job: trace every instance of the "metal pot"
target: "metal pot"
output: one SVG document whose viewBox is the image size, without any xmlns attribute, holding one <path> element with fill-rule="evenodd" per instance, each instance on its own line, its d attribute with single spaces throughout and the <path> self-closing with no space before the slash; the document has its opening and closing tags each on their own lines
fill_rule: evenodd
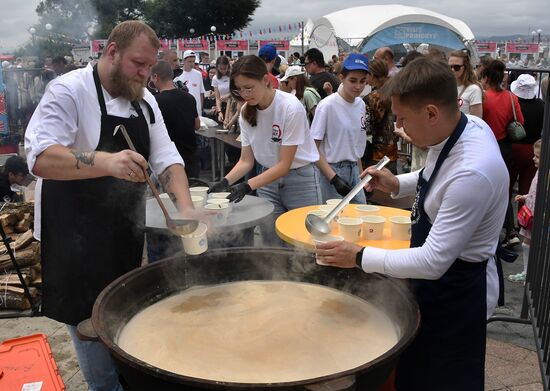
<svg viewBox="0 0 550 391">
<path fill-rule="evenodd" d="M 398 281 L 376 274 L 367 274 L 357 269 L 338 269 L 316 265 L 312 255 L 279 248 L 254 249 L 250 248 L 217 249 L 199 256 L 192 257 L 180 255 L 131 271 L 113 282 L 103 290 L 95 302 L 92 318 L 93 327 L 102 342 L 107 346 L 118 365 L 121 374 L 133 390 L 192 390 L 215 389 L 246 390 L 254 389 L 277 390 L 355 389 L 365 391 L 376 390 L 385 382 L 402 351 L 414 338 L 420 322 L 419 309 L 410 292 Z M 331 287 L 357 296 L 367 300 L 385 312 L 395 324 L 398 331 L 398 343 L 383 355 L 354 369 L 318 378 L 274 384 L 248 384 L 221 382 L 184 376 L 154 367 L 127 354 L 116 343 L 120 331 L 136 313 L 166 297 L 196 285 L 208 285 L 247 280 L 267 280 L 307 282 Z"/>
</svg>

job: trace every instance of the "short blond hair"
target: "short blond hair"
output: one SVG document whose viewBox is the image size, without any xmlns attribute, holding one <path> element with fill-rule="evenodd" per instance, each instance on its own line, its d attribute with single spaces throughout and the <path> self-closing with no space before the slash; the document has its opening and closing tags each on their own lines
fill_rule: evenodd
<svg viewBox="0 0 550 391">
<path fill-rule="evenodd" d="M 533 148 L 536 149 L 541 149 L 542 143 L 542 139 L 538 139 L 533 145 Z"/>
<path fill-rule="evenodd" d="M 111 32 L 108 38 L 107 46 L 112 43 L 115 43 L 117 47 L 120 51 L 123 51 L 131 45 L 134 40 L 142 34 L 145 34 L 154 48 L 158 50 L 160 47 L 160 42 L 154 30 L 146 24 L 140 21 L 131 20 L 133 21 L 125 21 L 118 24 Z"/>
</svg>

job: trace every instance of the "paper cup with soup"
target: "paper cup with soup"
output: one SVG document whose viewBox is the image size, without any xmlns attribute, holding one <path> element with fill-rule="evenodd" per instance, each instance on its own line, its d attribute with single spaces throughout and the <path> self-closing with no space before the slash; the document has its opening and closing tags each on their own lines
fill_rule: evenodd
<svg viewBox="0 0 550 391">
<path fill-rule="evenodd" d="M 359 205 L 355 206 L 356 213 L 360 216 L 375 215 L 379 213 L 380 211 L 380 207 L 373 205 Z"/>
<path fill-rule="evenodd" d="M 391 229 L 391 236 L 393 240 L 409 241 L 411 236 L 411 221 L 410 217 L 400 216 L 390 217 Z"/>
<path fill-rule="evenodd" d="M 200 222 L 196 230 L 190 234 L 182 235 L 181 236 L 185 253 L 191 255 L 196 255 L 204 253 L 208 250 L 208 245 L 206 233 L 207 233 L 207 226 L 204 222 Z"/>
<path fill-rule="evenodd" d="M 210 193 L 210 198 L 215 199 L 227 199 L 230 194 L 230 192 L 216 192 L 214 193 Z"/>
<path fill-rule="evenodd" d="M 327 234 L 329 235 L 323 235 L 314 238 L 314 242 L 317 246 L 317 244 L 322 244 L 330 242 L 339 241 L 343 241 L 344 237 L 337 235 L 333 235 Z M 318 259 L 317 255 L 316 258 L 316 263 L 323 266 L 327 266 L 328 265 Z"/>
<path fill-rule="evenodd" d="M 192 195 L 191 198 L 194 208 L 197 209 L 202 207 L 204 203 L 204 199 L 202 196 Z"/>
<path fill-rule="evenodd" d="M 206 210 L 211 211 L 215 211 L 215 224 L 217 225 L 226 223 L 229 213 L 229 203 L 215 204 L 207 203 L 204 207 Z"/>
<path fill-rule="evenodd" d="M 222 198 L 211 198 L 206 201 L 206 204 L 212 204 L 223 205 L 227 205 L 230 213 L 232 209 L 232 205 L 228 199 Z"/>
<path fill-rule="evenodd" d="M 208 187 L 204 187 L 201 186 L 197 187 L 193 187 L 189 188 L 189 189 L 191 196 L 201 196 L 205 201 L 208 197 L 208 192 L 209 188 Z"/>
<path fill-rule="evenodd" d="M 352 242 L 356 242 L 360 240 L 361 236 L 361 231 L 363 222 L 360 218 L 344 217 L 340 217 L 338 220 L 338 224 L 341 236 L 343 236 L 346 241 Z"/>
<path fill-rule="evenodd" d="M 372 215 L 368 215 L 366 216 L 362 216 L 361 219 L 363 221 L 362 228 L 362 238 L 368 240 L 381 240 L 383 237 L 384 224 L 386 220 L 384 217 Z"/>
</svg>

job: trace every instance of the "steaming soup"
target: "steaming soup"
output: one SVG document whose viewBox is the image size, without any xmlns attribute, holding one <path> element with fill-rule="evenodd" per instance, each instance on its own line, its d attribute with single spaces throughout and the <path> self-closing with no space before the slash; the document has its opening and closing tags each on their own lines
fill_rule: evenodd
<svg viewBox="0 0 550 391">
<path fill-rule="evenodd" d="M 246 281 L 190 289 L 162 300 L 137 314 L 123 329 L 118 340 L 118 345 L 131 355 L 158 368 L 186 376 L 227 382 L 258 383 L 296 381 L 328 375 L 357 367 L 378 357 L 394 346 L 398 341 L 397 331 L 389 318 L 380 310 L 363 300 L 334 289 L 305 283 L 265 281 Z"/>
</svg>

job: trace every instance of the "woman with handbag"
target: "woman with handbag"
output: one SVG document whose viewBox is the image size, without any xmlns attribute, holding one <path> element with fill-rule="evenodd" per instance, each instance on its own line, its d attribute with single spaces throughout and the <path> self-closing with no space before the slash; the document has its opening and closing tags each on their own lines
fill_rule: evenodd
<svg viewBox="0 0 550 391">
<path fill-rule="evenodd" d="M 538 175 L 538 170 L 540 158 L 541 146 L 541 140 L 539 139 L 534 143 L 533 148 L 534 153 L 533 160 L 535 166 L 537 170 L 531 184 L 528 195 L 518 195 L 515 197 L 515 201 L 520 202 L 524 202 L 518 213 L 518 222 L 521 227 L 520 233 L 523 237 L 522 247 L 523 251 L 523 258 L 524 264 L 522 272 L 508 276 L 508 280 L 512 282 L 525 282 L 529 255 L 531 238 L 531 231 L 535 204 Z"/>
<path fill-rule="evenodd" d="M 517 97 L 509 91 L 502 89 L 501 85 L 504 78 L 505 64 L 498 60 L 492 60 L 482 72 L 482 84 L 485 88 L 485 97 L 483 101 L 483 119 L 491 128 L 495 136 L 505 163 L 510 175 L 513 161 L 512 144 L 511 136 L 516 136 L 515 131 L 518 124 L 523 125 L 524 119 Z M 504 224 L 506 234 L 502 245 L 507 248 L 513 247 L 521 243 L 518 234 L 515 229 L 513 210 L 511 203 L 509 203 Z"/>
</svg>

